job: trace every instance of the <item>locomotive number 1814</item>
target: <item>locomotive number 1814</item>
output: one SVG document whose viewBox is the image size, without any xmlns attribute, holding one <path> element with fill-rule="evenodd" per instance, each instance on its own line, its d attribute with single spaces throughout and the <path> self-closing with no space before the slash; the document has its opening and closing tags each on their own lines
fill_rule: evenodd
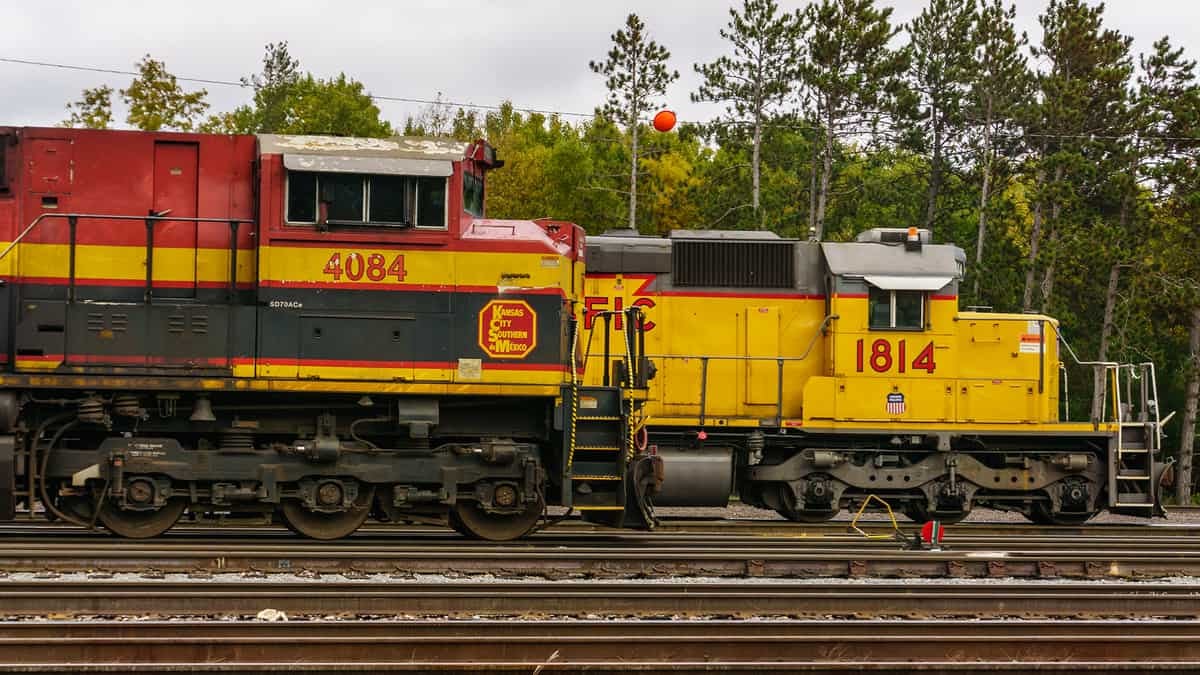
<svg viewBox="0 0 1200 675">
<path fill-rule="evenodd" d="M 869 345 L 866 340 L 861 338 L 856 341 L 856 372 L 863 373 L 868 368 L 877 373 L 904 373 L 909 370 L 930 373 L 935 372 L 936 366 L 934 354 L 934 344 L 931 340 L 918 350 L 915 346 L 911 349 L 906 338 L 894 342 L 883 338 L 872 340 Z M 915 356 L 910 361 L 908 355 L 915 351 Z"/>
</svg>

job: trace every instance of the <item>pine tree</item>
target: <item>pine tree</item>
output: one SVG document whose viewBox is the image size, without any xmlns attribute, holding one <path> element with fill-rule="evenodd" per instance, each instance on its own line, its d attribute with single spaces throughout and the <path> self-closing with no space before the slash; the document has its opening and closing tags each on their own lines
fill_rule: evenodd
<svg viewBox="0 0 1200 675">
<path fill-rule="evenodd" d="M 1183 319 L 1181 329 L 1188 333 L 1186 356 L 1183 360 L 1184 401 L 1175 487 L 1176 504 L 1187 504 L 1191 502 L 1197 417 L 1200 406 L 1200 84 L 1197 80 L 1196 61 L 1184 59 L 1182 49 L 1175 49 L 1166 37 L 1154 43 L 1154 53 L 1142 57 L 1141 91 L 1149 141 L 1158 144 L 1160 161 L 1149 167 L 1149 174 L 1157 188 L 1168 195 L 1164 209 L 1173 226 L 1146 238 L 1159 262 L 1160 277 L 1163 281 L 1161 294 Z"/>
<path fill-rule="evenodd" d="M 70 116 L 61 125 L 68 127 L 80 127 L 94 129 L 107 129 L 113 120 L 112 99 L 113 89 L 105 84 L 95 88 L 84 89 L 80 99 L 66 106 Z"/>
<path fill-rule="evenodd" d="M 973 301 L 980 302 L 980 284 L 993 182 L 1006 160 L 1015 158 L 1021 149 L 1020 140 L 1014 141 L 1019 131 L 1017 123 L 1023 109 L 1032 98 L 1032 78 L 1023 49 L 1028 42 L 1025 33 L 1018 35 L 1014 26 L 1015 4 L 1004 10 L 1002 0 L 993 0 L 982 5 L 975 18 L 971 36 L 971 43 L 974 54 L 969 91 L 965 102 L 968 124 L 975 142 L 980 179 L 977 232 L 973 276 Z"/>
<path fill-rule="evenodd" d="M 290 108 L 289 104 L 296 86 L 301 78 L 298 59 L 293 58 L 288 49 L 288 42 L 284 42 L 266 44 L 261 73 L 241 78 L 242 85 L 254 88 L 253 133 L 277 133 L 288 124 Z"/>
<path fill-rule="evenodd" d="M 636 230 L 637 192 L 639 165 L 639 128 L 643 114 L 657 106 L 658 99 L 665 95 L 667 86 L 679 77 L 678 71 L 669 71 L 666 64 L 670 56 L 668 51 L 649 38 L 644 24 L 636 14 L 629 14 L 624 27 L 610 37 L 614 45 L 602 62 L 592 61 L 588 64 L 592 71 L 605 77 L 605 83 L 609 93 L 601 112 L 625 125 L 630 136 L 630 151 L 628 217 L 628 227 Z"/>
<path fill-rule="evenodd" d="M 1042 44 L 1032 50 L 1034 56 L 1047 64 L 1047 68 L 1037 76 L 1040 100 L 1029 132 L 1039 140 L 1039 194 L 1031 241 L 1023 304 L 1025 310 L 1032 310 L 1036 267 L 1042 257 L 1043 273 L 1040 285 L 1042 311 L 1047 311 L 1052 300 L 1059 253 L 1059 240 L 1087 219 L 1088 171 L 1110 148 L 1105 145 L 1109 137 L 1121 131 L 1129 81 L 1133 69 L 1129 51 L 1132 39 L 1103 26 L 1103 5 L 1089 6 L 1078 0 L 1051 0 L 1045 12 L 1039 17 L 1044 33 Z M 1042 221 L 1044 205 L 1049 204 L 1048 220 Z"/>
<path fill-rule="evenodd" d="M 901 76 L 907 65 L 907 49 L 893 50 L 887 45 L 900 29 L 890 23 L 892 8 L 876 8 L 874 0 L 823 0 L 818 4 L 810 4 L 805 11 L 805 35 L 809 56 L 801 68 L 802 79 L 815 108 L 814 112 L 822 128 L 819 177 L 813 215 L 809 218 L 817 238 L 823 237 L 838 138 L 873 129 L 889 112 L 902 88 Z"/>
<path fill-rule="evenodd" d="M 192 93 L 185 92 L 179 84 L 176 77 L 167 70 L 164 62 L 155 60 L 148 54 L 137 64 L 138 74 L 126 89 L 119 91 L 129 109 L 127 121 L 130 125 L 142 130 L 153 131 L 168 129 L 191 131 L 209 106 L 205 99 L 207 92 L 202 89 Z"/>
<path fill-rule="evenodd" d="M 965 106 L 975 65 L 971 39 L 975 13 L 975 0 L 931 0 L 930 4 L 908 26 L 911 50 L 909 77 L 916 97 L 915 146 L 929 157 L 929 175 L 924 226 L 932 230 L 936 223 L 948 147 L 953 149 L 963 138 Z"/>
<path fill-rule="evenodd" d="M 699 90 L 691 95 L 692 102 L 722 102 L 726 104 L 727 123 L 748 125 L 752 130 L 751 173 L 751 204 L 759 227 L 766 227 L 761 207 L 761 169 L 763 129 L 768 120 L 777 114 L 779 107 L 793 91 L 797 79 L 801 46 L 802 25 L 798 14 L 778 14 L 778 5 L 772 0 L 745 0 L 741 13 L 731 7 L 729 24 L 718 32 L 732 47 L 733 54 L 722 56 L 712 63 L 695 65 L 694 70 L 704 78 Z"/>
</svg>

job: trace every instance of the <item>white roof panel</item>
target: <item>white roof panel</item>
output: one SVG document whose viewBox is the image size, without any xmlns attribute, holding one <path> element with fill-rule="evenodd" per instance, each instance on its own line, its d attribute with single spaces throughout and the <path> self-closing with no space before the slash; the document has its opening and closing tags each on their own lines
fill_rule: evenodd
<svg viewBox="0 0 1200 675">
<path fill-rule="evenodd" d="M 954 277 L 938 276 L 900 276 L 878 275 L 867 275 L 863 277 L 868 284 L 884 290 L 903 290 L 934 291 L 942 289 L 953 281 Z"/>
</svg>

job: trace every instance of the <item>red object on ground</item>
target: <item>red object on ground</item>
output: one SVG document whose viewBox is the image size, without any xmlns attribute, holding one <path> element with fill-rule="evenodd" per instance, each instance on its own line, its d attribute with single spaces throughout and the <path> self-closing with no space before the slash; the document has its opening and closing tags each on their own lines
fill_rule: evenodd
<svg viewBox="0 0 1200 675">
<path fill-rule="evenodd" d="M 922 526 L 920 535 L 923 543 L 928 544 L 937 544 L 941 543 L 944 533 L 944 528 L 940 522 L 935 520 L 927 522 Z"/>
</svg>

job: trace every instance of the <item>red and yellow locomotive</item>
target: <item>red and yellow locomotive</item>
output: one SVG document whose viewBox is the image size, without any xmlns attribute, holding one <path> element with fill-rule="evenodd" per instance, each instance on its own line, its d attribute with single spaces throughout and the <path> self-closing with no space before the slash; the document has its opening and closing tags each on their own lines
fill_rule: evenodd
<svg viewBox="0 0 1200 675">
<path fill-rule="evenodd" d="M 640 359 L 623 353 L 622 381 L 582 388 L 572 365 L 575 306 L 582 291 L 584 243 L 582 228 L 565 222 L 488 220 L 483 210 L 486 173 L 502 164 L 489 144 L 422 138 L 361 139 L 272 135 L 240 136 L 0 127 L 0 310 L 7 319 L 0 342 L 0 520 L 39 502 L 54 516 L 133 537 L 157 536 L 187 511 L 277 512 L 293 530 L 318 539 L 345 536 L 371 515 L 393 520 L 446 522 L 471 535 L 504 540 L 530 531 L 549 502 L 619 515 L 644 513 L 626 479 L 636 460 L 627 427 L 638 403 Z"/>
</svg>

